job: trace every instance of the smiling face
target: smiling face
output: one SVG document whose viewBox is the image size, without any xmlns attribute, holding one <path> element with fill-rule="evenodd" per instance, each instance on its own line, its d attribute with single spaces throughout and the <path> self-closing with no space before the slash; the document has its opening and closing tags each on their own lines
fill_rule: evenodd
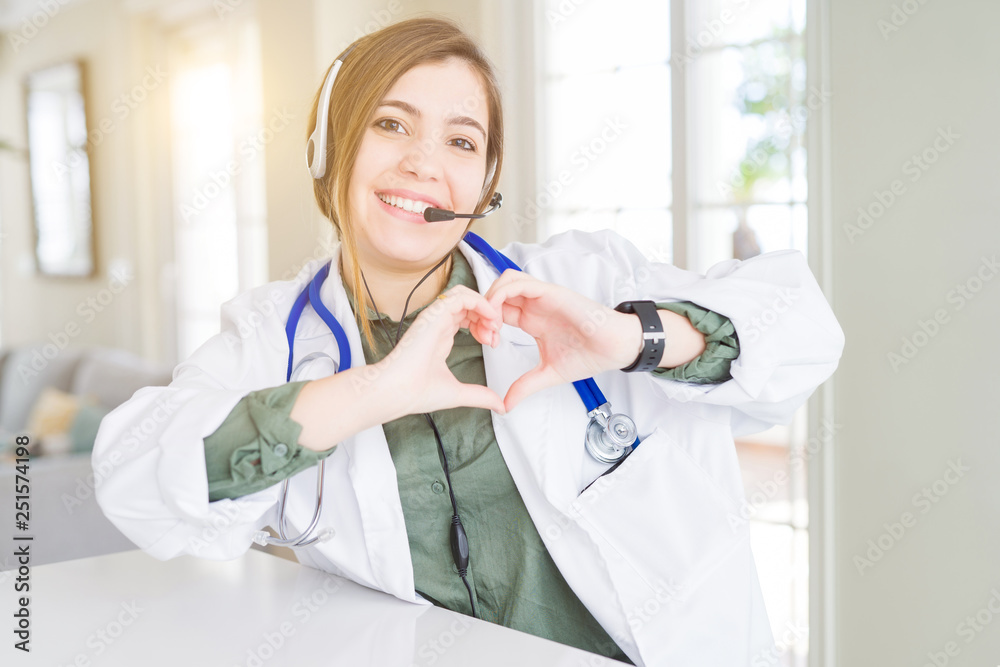
<svg viewBox="0 0 1000 667">
<path fill-rule="evenodd" d="M 489 117 L 485 91 L 477 74 L 462 59 L 450 58 L 442 62 L 415 66 L 398 79 L 376 108 L 366 127 L 353 169 L 349 190 L 352 219 L 356 224 L 356 238 L 362 265 L 375 264 L 394 271 L 426 270 L 458 244 L 469 222 L 465 219 L 432 223 L 424 222 L 422 212 L 428 205 L 464 213 L 475 211 L 486 177 L 486 148 Z"/>
</svg>

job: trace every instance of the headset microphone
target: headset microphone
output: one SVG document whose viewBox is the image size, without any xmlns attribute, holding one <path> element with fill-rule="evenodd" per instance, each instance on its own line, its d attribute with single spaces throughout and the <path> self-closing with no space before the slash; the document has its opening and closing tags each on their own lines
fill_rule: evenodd
<svg viewBox="0 0 1000 667">
<path fill-rule="evenodd" d="M 483 218 L 496 211 L 502 204 L 502 193 L 496 192 L 493 196 L 487 209 L 481 214 L 464 214 L 444 209 L 429 207 L 425 209 L 423 215 L 426 222 L 450 221 L 456 218 L 469 218 L 476 219 Z"/>
</svg>

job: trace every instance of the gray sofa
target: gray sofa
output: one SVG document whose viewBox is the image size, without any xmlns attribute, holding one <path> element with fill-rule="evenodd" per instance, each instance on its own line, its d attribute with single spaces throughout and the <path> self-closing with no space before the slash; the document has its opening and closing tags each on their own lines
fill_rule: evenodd
<svg viewBox="0 0 1000 667">
<path fill-rule="evenodd" d="M 169 384 L 171 377 L 171 368 L 151 364 L 125 351 L 98 347 L 57 349 L 53 344 L 36 344 L 0 351 L 0 476 L 0 497 L 9 501 L 0 504 L 0 543 L 13 544 L 15 513 L 14 502 L 16 475 L 11 447 L 14 436 L 27 434 L 31 440 L 29 463 L 30 495 L 30 528 L 20 535 L 33 534 L 31 565 L 36 565 L 105 554 L 135 548 L 104 516 L 94 498 L 95 479 L 89 456 L 101 415 L 123 403 L 142 387 Z M 76 397 L 86 397 L 87 409 L 77 412 L 71 435 L 41 439 L 27 432 L 30 418 L 39 398 L 48 386 Z M 11 569 L 17 565 L 7 556 L 0 556 L 0 570 Z"/>
</svg>

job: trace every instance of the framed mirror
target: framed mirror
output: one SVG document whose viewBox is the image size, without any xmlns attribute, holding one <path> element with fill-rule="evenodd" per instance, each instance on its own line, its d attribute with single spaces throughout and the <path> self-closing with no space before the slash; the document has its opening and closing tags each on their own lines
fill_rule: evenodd
<svg viewBox="0 0 1000 667">
<path fill-rule="evenodd" d="M 91 195 L 91 181 L 85 98 L 85 74 L 83 62 L 71 61 L 36 71 L 26 76 L 25 89 L 29 166 L 35 236 L 35 257 L 39 273 L 55 276 L 88 277 L 96 273 Z"/>
</svg>

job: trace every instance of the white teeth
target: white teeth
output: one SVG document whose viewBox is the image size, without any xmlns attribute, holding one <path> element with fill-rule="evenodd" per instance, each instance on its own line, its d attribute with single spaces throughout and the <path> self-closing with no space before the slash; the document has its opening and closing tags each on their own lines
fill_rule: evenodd
<svg viewBox="0 0 1000 667">
<path fill-rule="evenodd" d="M 378 197 L 383 201 L 391 205 L 413 213 L 421 213 L 432 204 L 421 201 L 416 201 L 403 198 L 398 196 L 379 194 Z"/>
</svg>

